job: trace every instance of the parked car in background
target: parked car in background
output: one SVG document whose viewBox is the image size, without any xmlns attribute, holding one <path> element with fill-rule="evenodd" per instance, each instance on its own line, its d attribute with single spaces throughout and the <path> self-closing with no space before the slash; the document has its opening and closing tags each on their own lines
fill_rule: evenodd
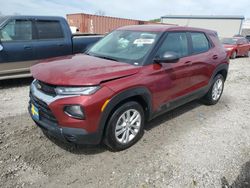
<svg viewBox="0 0 250 188">
<path fill-rule="evenodd" d="M 14 78 L 26 77 L 31 76 L 29 69 L 33 65 L 39 62 L 40 60 L 53 57 L 76 54 L 75 53 L 83 53 L 88 47 L 98 41 L 103 36 L 97 35 L 89 36 L 73 36 L 67 22 L 63 17 L 30 16 L 2 16 L 0 19 L 0 80 Z"/>
<path fill-rule="evenodd" d="M 246 38 L 242 37 L 233 37 L 231 38 L 223 38 L 222 37 L 221 42 L 226 50 L 229 58 L 234 59 L 239 56 L 245 56 L 249 57 L 250 55 L 250 44 L 248 40 Z"/>
<path fill-rule="evenodd" d="M 206 104 L 213 105 L 217 103 L 221 97 L 228 70 L 228 60 L 227 55 L 218 38 L 216 32 L 208 30 L 184 27 L 160 25 L 145 25 L 143 26 L 127 26 L 114 31 L 98 42 L 84 54 L 74 55 L 48 60 L 31 68 L 32 74 L 35 79 L 31 85 L 29 111 L 32 118 L 39 127 L 45 132 L 67 142 L 79 144 L 97 144 L 102 141 L 113 150 L 123 150 L 133 145 L 142 137 L 145 123 L 161 114 L 200 97 Z"/>
</svg>

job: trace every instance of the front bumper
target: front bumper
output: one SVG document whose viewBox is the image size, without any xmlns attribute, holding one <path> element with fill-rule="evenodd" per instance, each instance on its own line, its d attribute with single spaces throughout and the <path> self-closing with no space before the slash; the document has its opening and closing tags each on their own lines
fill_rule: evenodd
<svg viewBox="0 0 250 188">
<path fill-rule="evenodd" d="M 100 134 L 96 133 L 89 133 L 85 130 L 81 128 L 77 128 L 59 127 L 61 126 L 57 124 L 49 121 L 43 120 L 43 121 L 35 119 L 32 116 L 31 109 L 31 105 L 29 105 L 28 110 L 32 119 L 40 128 L 51 136 L 66 143 L 85 144 L 95 144 L 93 145 L 99 144 L 100 136 Z"/>
<path fill-rule="evenodd" d="M 102 106 L 106 99 L 105 95 L 110 95 L 111 91 L 107 88 L 103 87 L 104 94 L 101 92 L 96 92 L 95 97 L 91 96 L 90 97 L 82 96 L 55 96 L 46 93 L 42 91 L 35 86 L 33 81 L 30 90 L 30 100 L 28 109 L 31 116 L 37 125 L 49 134 L 63 141 L 79 144 L 99 144 L 102 139 L 103 128 L 98 125 L 100 125 L 101 111 Z M 76 119 L 68 116 L 64 111 L 64 107 L 72 104 L 78 104 L 84 106 L 85 114 L 87 118 L 83 120 Z M 31 110 L 31 104 L 36 107 L 38 111 L 38 117 L 34 117 L 34 107 Z M 91 99 L 94 98 L 95 100 Z"/>
</svg>

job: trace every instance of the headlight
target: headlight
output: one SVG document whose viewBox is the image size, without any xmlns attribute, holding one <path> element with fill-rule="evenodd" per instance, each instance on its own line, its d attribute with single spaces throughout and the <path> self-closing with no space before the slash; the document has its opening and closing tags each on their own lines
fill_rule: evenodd
<svg viewBox="0 0 250 188">
<path fill-rule="evenodd" d="M 91 86 L 89 87 L 57 87 L 55 90 L 58 95 L 89 95 L 93 94 L 98 90 L 100 89 L 100 86 Z"/>
<path fill-rule="evenodd" d="M 226 48 L 227 51 L 229 51 L 233 50 L 233 48 Z"/>
</svg>

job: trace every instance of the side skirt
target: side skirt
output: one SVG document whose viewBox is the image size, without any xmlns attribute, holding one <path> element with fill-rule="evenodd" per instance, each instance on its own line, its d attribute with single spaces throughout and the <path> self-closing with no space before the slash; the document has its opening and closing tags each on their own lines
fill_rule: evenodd
<svg viewBox="0 0 250 188">
<path fill-rule="evenodd" d="M 160 106 L 159 110 L 158 110 L 151 115 L 149 119 L 149 121 L 159 116 L 176 108 L 194 100 L 198 99 L 202 97 L 209 91 L 210 85 L 207 86 L 202 88 L 197 90 L 197 91 L 191 93 L 184 96 L 178 98 L 174 100 L 164 104 Z"/>
</svg>

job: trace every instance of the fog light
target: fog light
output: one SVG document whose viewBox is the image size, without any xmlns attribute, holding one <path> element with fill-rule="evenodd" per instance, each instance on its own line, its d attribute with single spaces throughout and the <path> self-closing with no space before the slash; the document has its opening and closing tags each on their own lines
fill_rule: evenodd
<svg viewBox="0 0 250 188">
<path fill-rule="evenodd" d="M 70 106 L 65 106 L 64 111 L 67 115 L 73 118 L 78 119 L 83 119 L 85 118 L 84 113 L 81 106 L 79 105 L 68 105 Z"/>
</svg>

